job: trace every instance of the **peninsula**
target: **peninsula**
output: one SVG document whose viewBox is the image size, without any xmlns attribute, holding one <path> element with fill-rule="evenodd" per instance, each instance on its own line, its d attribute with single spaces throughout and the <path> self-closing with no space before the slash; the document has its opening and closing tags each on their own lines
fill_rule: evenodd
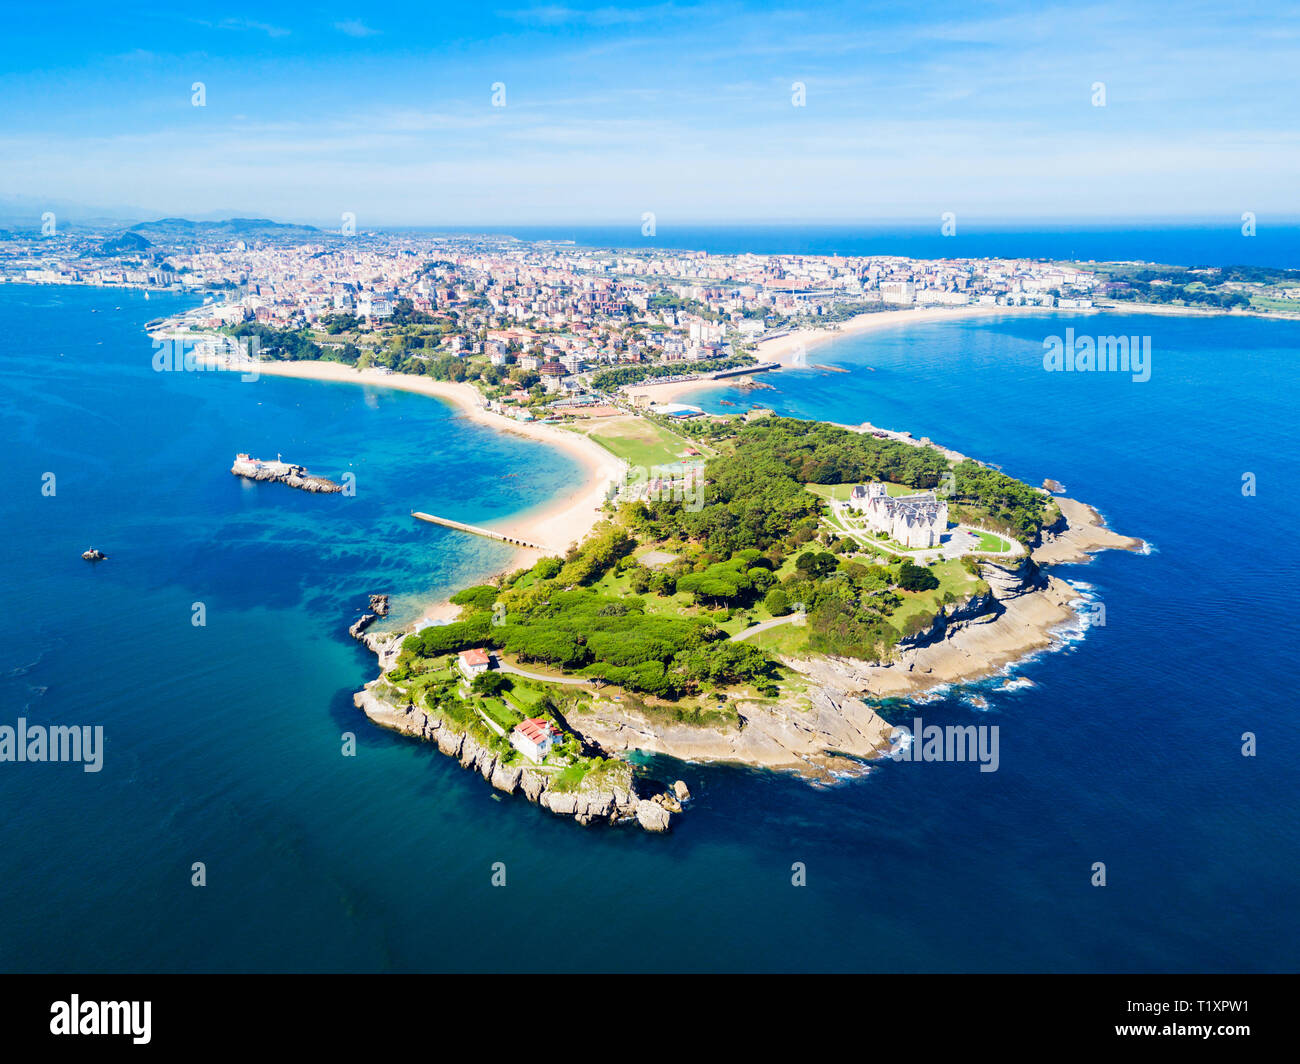
<svg viewBox="0 0 1300 1064">
<path fill-rule="evenodd" d="M 411 516 L 516 547 L 508 568 L 423 609 L 420 621 L 389 627 L 372 610 L 350 628 L 378 657 L 380 672 L 354 699 L 374 722 L 432 743 L 499 789 L 586 824 L 627 821 L 666 831 L 689 798 L 683 782 L 649 780 L 635 755 L 662 754 L 688 761 L 731 761 L 823 778 L 863 771 L 890 746 L 891 727 L 878 710 L 880 700 L 983 677 L 1056 641 L 1058 629 L 1076 620 L 1077 593 L 1047 569 L 1107 549 L 1140 550 L 1142 542 L 1112 533 L 1092 508 L 905 431 L 780 417 L 758 406 L 716 417 L 681 402 L 693 390 L 729 378 L 751 387 L 788 366 L 807 367 L 809 349 L 836 336 L 964 316 L 1043 314 L 1061 305 L 1092 313 L 1099 271 L 1041 263 L 943 263 L 627 253 L 450 240 L 397 256 L 374 247 L 353 258 L 320 248 L 225 249 L 202 258 L 207 270 L 319 278 L 321 293 L 295 288 L 268 302 L 274 283 L 151 325 L 155 340 L 195 347 L 195 363 L 248 374 L 340 381 L 419 392 L 454 403 L 467 418 L 565 450 L 582 464 L 584 480 L 544 510 L 485 528 L 448 513 Z M 318 490 L 339 490 L 301 468 L 240 457 L 231 472 Z M 353 268 L 388 277 L 395 290 L 383 295 L 341 280 Z M 824 283 L 817 293 L 800 290 L 805 274 Z"/>
<path fill-rule="evenodd" d="M 508 793 L 519 789 L 548 808 L 592 819 L 627 817 L 633 778 L 624 768 L 611 784 L 609 759 L 637 751 L 696 761 L 735 761 L 816 776 L 859 771 L 889 747 L 891 727 L 874 709 L 875 700 L 983 676 L 1053 641 L 1053 630 L 1075 619 L 1075 591 L 1042 567 L 1105 549 L 1143 546 L 1107 530 L 1095 512 L 967 459 L 849 427 L 772 417 L 750 422 L 734 415 L 692 422 L 690 442 L 713 453 L 702 468 L 699 496 L 659 484 L 616 494 L 603 518 L 581 543 L 454 594 L 439 622 L 362 638 L 378 655 L 382 673 L 356 699 L 376 722 L 429 739 Z M 547 757 L 532 765 L 512 744 L 514 734 L 540 715 L 570 740 L 560 772 L 589 789 L 559 803 L 543 788 Z"/>
</svg>

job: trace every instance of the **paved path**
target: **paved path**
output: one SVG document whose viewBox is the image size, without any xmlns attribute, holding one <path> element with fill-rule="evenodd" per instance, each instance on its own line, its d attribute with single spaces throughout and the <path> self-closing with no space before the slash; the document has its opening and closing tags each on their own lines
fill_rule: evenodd
<svg viewBox="0 0 1300 1064">
<path fill-rule="evenodd" d="M 506 662 L 499 657 L 494 655 L 497 671 L 545 683 L 553 683 L 571 686 L 584 686 L 593 685 L 595 681 L 589 678 L 577 678 L 561 676 L 551 676 L 528 672 Z"/>
<path fill-rule="evenodd" d="M 505 733 L 503 728 L 494 721 L 484 712 L 480 709 L 476 708 L 476 712 L 480 717 L 499 737 L 503 737 Z"/>
<path fill-rule="evenodd" d="M 799 612 L 775 618 L 752 626 L 741 631 L 730 637 L 730 641 L 742 641 L 758 633 L 783 624 L 803 621 L 807 618 L 805 613 Z"/>
<path fill-rule="evenodd" d="M 1013 558 L 1025 553 L 1023 546 L 1006 536 L 997 536 L 1009 545 L 1008 549 L 1003 551 L 983 550 L 978 549 L 978 532 L 985 531 L 974 526 L 956 525 L 945 535 L 946 540 L 939 547 L 908 550 L 897 548 L 878 538 L 863 524 L 849 524 L 842 507 L 832 503 L 832 517 L 823 519 L 823 523 L 841 537 L 847 535 L 865 548 L 874 549 L 923 564 L 942 559 L 955 559 L 970 554 L 992 559 Z"/>
</svg>

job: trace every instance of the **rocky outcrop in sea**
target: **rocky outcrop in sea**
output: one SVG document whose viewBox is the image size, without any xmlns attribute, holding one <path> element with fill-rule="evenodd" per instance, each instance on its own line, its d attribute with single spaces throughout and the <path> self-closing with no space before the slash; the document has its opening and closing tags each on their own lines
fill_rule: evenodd
<svg viewBox="0 0 1300 1064">
<path fill-rule="evenodd" d="M 355 639 L 361 640 L 366 629 L 376 620 L 387 616 L 389 612 L 389 596 L 380 594 L 370 594 L 369 599 L 369 612 L 365 613 L 349 627 L 349 635 Z"/>
<path fill-rule="evenodd" d="M 279 482 L 291 487 L 311 493 L 342 493 L 342 486 L 326 478 L 311 474 L 303 467 L 280 461 L 261 461 L 241 454 L 231 466 L 232 474 L 249 480 L 267 482 Z"/>
</svg>

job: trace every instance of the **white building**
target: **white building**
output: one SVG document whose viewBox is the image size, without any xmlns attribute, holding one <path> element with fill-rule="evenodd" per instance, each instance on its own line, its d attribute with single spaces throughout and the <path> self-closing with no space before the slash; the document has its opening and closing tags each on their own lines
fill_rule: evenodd
<svg viewBox="0 0 1300 1064">
<path fill-rule="evenodd" d="M 482 648 L 475 648 L 459 652 L 458 658 L 458 668 L 467 681 L 471 681 L 478 675 L 490 669 L 490 659 L 486 650 Z"/>
<path fill-rule="evenodd" d="M 915 285 L 909 281 L 881 281 L 880 288 L 882 300 L 889 303 L 904 304 L 911 304 L 915 302 Z"/>
<path fill-rule="evenodd" d="M 560 738 L 561 734 L 555 726 L 543 718 L 531 718 L 516 726 L 510 733 L 510 742 L 518 750 L 527 757 L 536 762 L 541 762 Z"/>
<path fill-rule="evenodd" d="M 910 548 L 938 547 L 941 536 L 947 531 L 948 515 L 947 502 L 938 498 L 933 492 L 923 492 L 893 497 L 889 496 L 885 484 L 876 482 L 865 486 L 857 484 L 850 493 L 849 506 L 865 515 L 868 526 L 874 531 L 885 532 L 894 542 Z"/>
</svg>

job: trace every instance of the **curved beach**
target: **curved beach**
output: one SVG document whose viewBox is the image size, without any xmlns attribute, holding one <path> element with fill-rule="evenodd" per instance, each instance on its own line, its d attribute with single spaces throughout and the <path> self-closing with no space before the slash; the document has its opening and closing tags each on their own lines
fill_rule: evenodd
<svg viewBox="0 0 1300 1064">
<path fill-rule="evenodd" d="M 812 348 L 841 338 L 910 325 L 931 323 L 939 321 L 1013 314 L 1051 313 L 1047 308 L 1029 307 L 1009 307 L 976 305 L 961 307 L 933 307 L 890 310 L 860 314 L 841 323 L 831 326 L 795 329 L 781 335 L 758 340 L 754 353 L 759 362 L 774 362 L 785 368 L 792 367 Z M 671 402 L 702 388 L 713 387 L 730 382 L 705 378 L 697 380 L 658 384 L 650 383 L 627 387 L 624 393 L 630 396 L 645 396 L 656 402 Z"/>
<path fill-rule="evenodd" d="M 443 400 L 453 405 L 467 420 L 559 448 L 574 459 L 582 470 L 581 480 L 556 499 L 488 526 L 517 538 L 543 544 L 560 554 L 583 538 L 600 517 L 608 485 L 624 475 L 624 463 L 587 436 L 537 422 L 519 422 L 486 409 L 478 392 L 468 383 L 442 381 L 417 376 L 356 369 L 340 363 L 324 361 L 297 361 L 293 362 L 259 362 L 255 370 L 262 375 L 353 384 L 411 392 Z M 247 367 L 236 365 L 224 368 L 246 373 Z M 537 552 L 523 549 L 520 555 L 535 556 Z"/>
</svg>

